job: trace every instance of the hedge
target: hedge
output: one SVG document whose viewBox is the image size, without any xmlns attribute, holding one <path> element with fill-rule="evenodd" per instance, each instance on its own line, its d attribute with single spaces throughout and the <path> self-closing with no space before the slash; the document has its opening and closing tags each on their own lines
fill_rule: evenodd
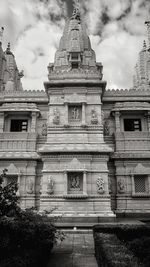
<svg viewBox="0 0 150 267">
<path fill-rule="evenodd" d="M 95 251 L 96 257 L 98 264 L 99 267 L 138 267 L 143 265 L 138 262 L 138 259 L 134 256 L 132 252 L 127 249 L 123 243 L 119 240 L 115 234 L 101 233 L 96 233 L 94 234 L 95 246 Z"/>
</svg>

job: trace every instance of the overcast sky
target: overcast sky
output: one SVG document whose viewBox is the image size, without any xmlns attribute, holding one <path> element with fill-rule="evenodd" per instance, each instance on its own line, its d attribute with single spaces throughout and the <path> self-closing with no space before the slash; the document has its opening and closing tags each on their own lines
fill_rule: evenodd
<svg viewBox="0 0 150 267">
<path fill-rule="evenodd" d="M 138 54 L 142 47 L 144 38 L 147 42 L 147 30 L 144 24 L 145 20 L 150 20 L 150 0 L 80 0 L 80 5 L 81 15 L 87 26 L 87 31 L 91 39 L 92 47 L 96 53 L 96 60 L 102 62 L 104 69 L 104 78 L 107 82 L 107 88 L 128 88 L 132 87 L 132 79 L 134 67 L 137 60 Z M 12 51 L 14 52 L 19 70 L 23 69 L 25 75 L 22 81 L 24 89 L 43 89 L 43 82 L 47 80 L 47 67 L 49 62 L 53 62 L 55 52 L 58 47 L 60 38 L 62 34 L 66 18 L 71 15 L 73 7 L 73 0 L 0 0 L 0 25 L 5 28 L 3 39 L 3 48 L 6 49 L 7 44 L 10 40 Z"/>
</svg>

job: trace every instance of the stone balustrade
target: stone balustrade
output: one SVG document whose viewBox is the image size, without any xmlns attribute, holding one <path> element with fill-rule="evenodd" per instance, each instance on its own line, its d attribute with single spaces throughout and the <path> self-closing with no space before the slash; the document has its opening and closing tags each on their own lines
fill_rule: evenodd
<svg viewBox="0 0 150 267">
<path fill-rule="evenodd" d="M 32 133 L 16 132 L 2 132 L 4 133 L 0 133 L 0 151 L 27 151 L 25 152 L 31 151 L 35 151 L 36 149 L 36 133 Z"/>
<path fill-rule="evenodd" d="M 121 152 L 130 151 L 134 152 L 139 151 L 149 151 L 150 149 L 150 132 L 137 132 L 133 131 L 135 132 L 119 132 L 115 133 L 116 145 L 116 151 L 123 151 Z"/>
</svg>

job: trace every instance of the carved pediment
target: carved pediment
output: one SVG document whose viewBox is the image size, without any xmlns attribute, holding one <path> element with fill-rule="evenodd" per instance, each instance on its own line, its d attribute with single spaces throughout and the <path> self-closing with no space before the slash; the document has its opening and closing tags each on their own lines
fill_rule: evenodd
<svg viewBox="0 0 150 267">
<path fill-rule="evenodd" d="M 19 173 L 19 171 L 16 166 L 12 163 L 8 166 L 10 167 L 7 167 L 8 171 L 8 176 L 9 174 L 14 175 L 18 175 Z"/>
<path fill-rule="evenodd" d="M 75 156 L 70 163 L 66 166 L 68 170 L 79 170 L 84 168 L 83 164 L 81 164 L 81 163 Z"/>
<path fill-rule="evenodd" d="M 150 168 L 148 167 L 143 166 L 143 164 L 139 163 L 138 163 L 134 169 L 134 174 L 150 174 Z"/>
</svg>

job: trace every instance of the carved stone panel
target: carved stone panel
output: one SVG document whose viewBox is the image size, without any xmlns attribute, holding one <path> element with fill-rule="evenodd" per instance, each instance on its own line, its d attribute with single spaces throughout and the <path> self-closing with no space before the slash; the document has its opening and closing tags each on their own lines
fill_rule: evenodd
<svg viewBox="0 0 150 267">
<path fill-rule="evenodd" d="M 53 194 L 54 192 L 54 182 L 52 177 L 51 176 L 48 178 L 47 189 L 47 193 L 49 194 Z"/>
<path fill-rule="evenodd" d="M 71 107 L 70 105 L 68 109 L 69 115 L 68 113 L 69 121 L 70 122 L 81 122 L 82 120 L 82 106 L 76 105 L 71 105 Z"/>
<path fill-rule="evenodd" d="M 82 194 L 83 192 L 83 173 L 77 172 L 68 172 L 68 193 L 71 194 Z"/>
<path fill-rule="evenodd" d="M 103 178 L 100 177 L 98 178 L 96 184 L 97 182 L 97 191 L 99 194 L 103 194 L 105 191 L 104 186 L 104 182 Z"/>
</svg>

